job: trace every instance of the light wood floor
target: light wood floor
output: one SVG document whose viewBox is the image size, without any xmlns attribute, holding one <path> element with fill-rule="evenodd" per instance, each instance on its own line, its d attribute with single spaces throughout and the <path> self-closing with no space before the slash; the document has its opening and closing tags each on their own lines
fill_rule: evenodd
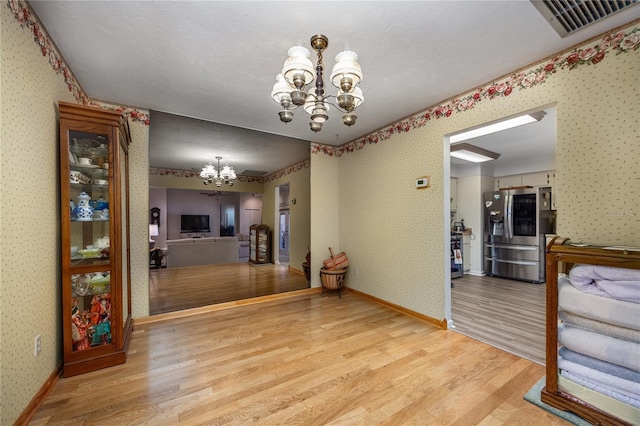
<svg viewBox="0 0 640 426">
<path fill-rule="evenodd" d="M 456 331 L 488 343 L 530 360 L 545 365 L 545 285 L 484 276 L 465 275 L 453 280 L 452 297 L 452 316 Z M 307 282 L 301 275 L 289 272 L 287 266 L 279 265 L 252 266 L 246 262 L 173 269 L 151 270 L 150 281 L 150 311 L 151 315 L 245 299 L 307 288 Z"/>
<path fill-rule="evenodd" d="M 303 289 L 308 288 L 308 284 L 303 275 L 290 272 L 287 265 L 276 265 L 272 264 L 256 266 L 251 265 L 246 261 L 236 263 L 198 266 L 181 268 L 155 269 L 150 270 L 150 314 L 153 315 L 198 307 Z"/>
<path fill-rule="evenodd" d="M 247 424 L 278 425 L 287 424 L 310 425 L 342 424 L 387 425 L 559 425 L 568 423 L 525 401 L 522 396 L 545 374 L 542 366 L 452 331 L 442 330 L 431 324 L 402 314 L 348 292 L 340 300 L 334 293 L 307 296 L 223 310 L 135 326 L 126 364 L 59 381 L 32 421 L 31 425 L 125 425 L 196 425 Z"/>
<path fill-rule="evenodd" d="M 457 331 L 491 344 L 528 359 L 544 365 L 545 361 L 545 323 L 546 289 L 545 284 L 535 284 L 492 277 L 465 275 L 461 278 L 454 279 L 451 298 L 452 302 L 452 320 Z"/>
</svg>

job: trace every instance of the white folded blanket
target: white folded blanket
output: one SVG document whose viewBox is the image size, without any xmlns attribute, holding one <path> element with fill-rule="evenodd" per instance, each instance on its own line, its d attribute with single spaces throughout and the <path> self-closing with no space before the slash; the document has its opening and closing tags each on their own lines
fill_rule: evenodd
<svg viewBox="0 0 640 426">
<path fill-rule="evenodd" d="M 558 368 L 582 377 L 599 386 L 604 387 L 612 391 L 640 401 L 640 383 L 628 380 L 605 373 L 561 358 L 558 358 Z"/>
<path fill-rule="evenodd" d="M 558 339 L 560 344 L 572 351 L 579 353 L 604 361 L 631 369 L 640 373 L 640 344 L 615 338 L 586 330 L 560 325 L 558 328 Z"/>
<path fill-rule="evenodd" d="M 618 300 L 585 293 L 580 291 L 569 283 L 568 277 L 564 275 L 559 275 L 558 280 L 558 309 L 573 313 L 581 316 L 636 330 L 640 330 L 640 304 L 631 302 Z"/>
<path fill-rule="evenodd" d="M 594 265 L 576 264 L 570 271 L 569 278 L 572 285 L 584 292 L 614 299 L 640 303 L 640 270 Z"/>
<path fill-rule="evenodd" d="M 561 347 L 558 352 L 560 358 L 586 367 L 595 370 L 633 382 L 640 384 L 640 372 L 635 371 L 621 366 L 604 361 L 579 353 L 570 350 L 565 347 Z"/>
<path fill-rule="evenodd" d="M 579 328 L 590 331 L 624 340 L 640 343 L 640 331 L 607 323 L 605 322 L 587 318 L 565 311 L 559 311 L 559 316 L 563 323 L 567 326 Z"/>
</svg>

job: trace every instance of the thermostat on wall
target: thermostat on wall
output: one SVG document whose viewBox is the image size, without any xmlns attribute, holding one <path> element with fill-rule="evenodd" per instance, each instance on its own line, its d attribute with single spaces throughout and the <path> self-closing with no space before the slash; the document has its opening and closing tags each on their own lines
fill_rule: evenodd
<svg viewBox="0 0 640 426">
<path fill-rule="evenodd" d="M 416 188 L 418 189 L 422 189 L 429 188 L 430 186 L 430 177 L 428 176 L 423 176 L 416 179 Z"/>
</svg>

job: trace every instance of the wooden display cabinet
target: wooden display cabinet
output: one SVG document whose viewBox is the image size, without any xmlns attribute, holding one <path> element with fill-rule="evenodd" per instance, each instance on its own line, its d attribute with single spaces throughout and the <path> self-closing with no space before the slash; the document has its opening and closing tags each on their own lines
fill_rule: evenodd
<svg viewBox="0 0 640 426">
<path fill-rule="evenodd" d="M 126 348 L 132 330 L 131 311 L 131 278 L 129 214 L 128 152 L 131 139 L 127 120 L 121 113 L 59 101 L 61 213 L 62 286 L 64 378 L 126 362 Z"/>
<path fill-rule="evenodd" d="M 250 226 L 250 249 L 249 262 L 253 264 L 262 264 L 271 263 L 271 231 L 268 225 L 261 225 L 255 224 Z"/>
<path fill-rule="evenodd" d="M 558 353 L 559 347 L 558 326 L 559 322 L 558 311 L 558 273 L 562 272 L 568 274 L 573 264 L 596 265 L 640 270 L 640 251 L 614 247 L 578 246 L 569 245 L 570 241 L 556 237 L 547 245 L 546 264 L 547 271 L 546 290 L 546 385 L 541 391 L 541 401 L 555 408 L 572 412 L 591 423 L 599 425 L 630 425 L 626 421 L 619 419 L 615 415 L 598 408 L 563 389 L 559 385 Z"/>
</svg>

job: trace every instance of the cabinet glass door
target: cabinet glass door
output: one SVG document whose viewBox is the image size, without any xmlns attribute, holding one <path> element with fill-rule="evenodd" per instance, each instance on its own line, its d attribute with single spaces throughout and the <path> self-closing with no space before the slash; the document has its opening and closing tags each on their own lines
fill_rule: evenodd
<svg viewBox="0 0 640 426">
<path fill-rule="evenodd" d="M 257 230 L 251 227 L 250 232 L 250 260 L 253 262 L 257 262 L 257 253 L 256 249 L 257 237 Z"/>
<path fill-rule="evenodd" d="M 126 332 L 131 315 L 130 291 L 131 287 L 130 243 L 129 214 L 130 210 L 129 205 L 128 168 L 128 148 L 126 140 L 122 139 L 119 145 L 119 156 L 121 199 L 121 234 L 122 248 L 121 252 L 122 284 L 122 295 L 121 314 L 123 330 L 122 337 L 126 336 Z"/>
<path fill-rule="evenodd" d="M 257 261 L 266 263 L 268 261 L 267 257 L 268 253 L 267 229 L 259 229 L 257 239 L 258 252 L 257 257 Z"/>
<path fill-rule="evenodd" d="M 69 204 L 67 217 L 68 221 L 68 250 L 64 255 L 68 257 L 70 275 L 63 278 L 63 282 L 71 288 L 63 294 L 69 294 L 71 310 L 68 314 L 72 317 L 70 322 L 73 352 L 81 351 L 100 346 L 111 344 L 111 323 L 112 319 L 111 304 L 111 263 L 110 259 L 111 237 L 109 206 L 111 195 L 109 172 L 109 132 L 106 128 L 104 133 L 75 130 L 68 130 L 68 154 L 69 182 L 67 195 Z"/>
</svg>

